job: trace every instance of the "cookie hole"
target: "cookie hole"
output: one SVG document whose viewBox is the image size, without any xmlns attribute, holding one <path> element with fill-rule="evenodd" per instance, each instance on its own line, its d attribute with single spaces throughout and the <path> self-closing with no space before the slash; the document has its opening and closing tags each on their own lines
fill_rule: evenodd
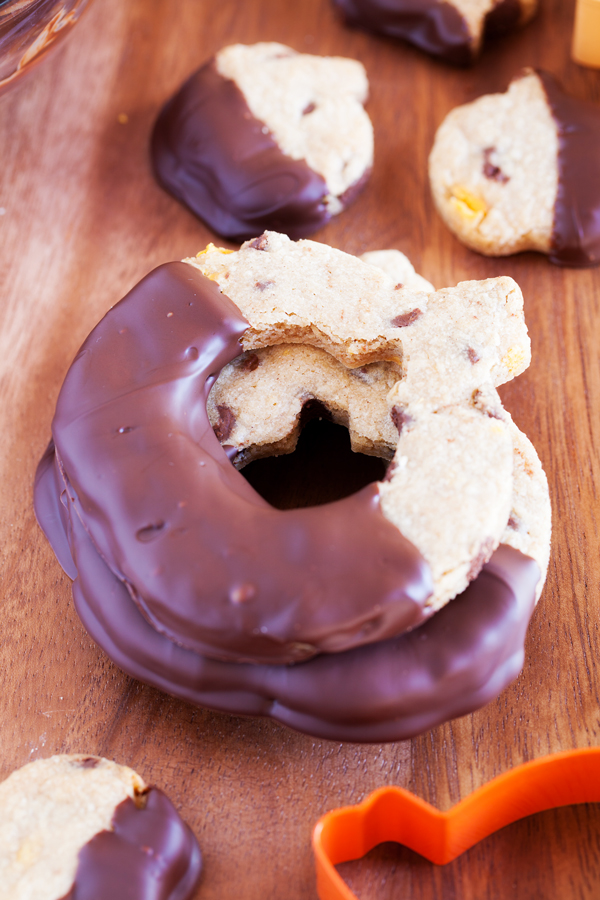
<svg viewBox="0 0 600 900">
<path fill-rule="evenodd" d="M 349 432 L 346 428 L 331 421 L 330 413 L 319 403 L 311 401 L 304 406 L 301 417 L 301 431 L 296 448 L 291 454 L 255 460 L 242 469 L 242 473 L 255 490 L 273 506 L 279 509 L 288 509 L 322 505 L 347 497 L 373 482 L 383 480 L 388 464 L 386 460 L 351 451 Z"/>
</svg>

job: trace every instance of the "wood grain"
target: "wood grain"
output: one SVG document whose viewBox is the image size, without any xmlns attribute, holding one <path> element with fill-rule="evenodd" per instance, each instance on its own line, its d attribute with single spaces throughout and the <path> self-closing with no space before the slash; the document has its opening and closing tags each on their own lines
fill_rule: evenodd
<svg viewBox="0 0 600 900">
<path fill-rule="evenodd" d="M 0 591 L 2 620 L 0 654 L 0 777 L 33 758 L 59 752 L 99 753 L 136 767 L 146 779 L 167 790 L 200 838 L 207 860 L 201 898 L 314 898 L 315 888 L 309 841 L 312 825 L 327 808 L 356 801 L 381 784 L 401 784 L 443 809 L 515 763 L 564 748 L 598 744 L 600 734 L 599 675 L 599 608 L 600 272 L 559 270 L 534 253 L 508 259 L 485 259 L 465 249 L 447 232 L 432 207 L 425 166 L 435 129 L 448 110 L 487 91 L 501 90 L 523 65 L 543 66 L 558 75 L 572 94 L 600 101 L 600 73 L 579 68 L 569 60 L 573 0 L 543 0 L 539 17 L 518 35 L 492 46 L 472 71 L 451 70 L 406 46 L 343 28 L 327 0 L 221 0 L 104 0 L 93 4 L 61 52 L 41 65 L 29 82 L 0 100 L 0 338 Z M 371 183 L 353 207 L 316 235 L 318 239 L 350 252 L 397 246 L 438 287 L 500 274 L 513 275 L 523 288 L 534 356 L 530 370 L 502 391 L 506 406 L 537 447 L 549 477 L 554 513 L 553 549 L 548 583 L 530 629 L 524 674 L 494 704 L 409 742 L 369 747 L 316 741 L 266 721 L 240 719 L 193 708 L 125 677 L 88 638 L 73 609 L 68 582 L 36 524 L 31 503 L 34 468 L 48 440 L 54 404 L 62 379 L 81 341 L 103 313 L 155 264 L 193 254 L 215 236 L 154 184 L 147 159 L 148 134 L 159 107 L 189 73 L 224 43 L 278 40 L 304 51 L 352 56 L 365 62 L 373 91 L 369 107 L 376 131 L 376 163 Z M 474 854 L 475 868 L 461 876 L 462 897 L 518 896 L 497 854 L 486 846 Z M 598 822 L 582 816 L 562 820 L 544 832 L 553 854 L 567 838 L 567 865 L 578 870 L 577 848 Z M 407 899 L 440 897 L 441 883 L 416 877 L 401 886 Z M 551 870 L 537 865 L 539 896 L 555 896 Z M 368 862 L 374 873 L 370 897 L 384 897 L 376 878 L 388 865 L 378 853 Z M 504 892 L 486 887 L 481 867 L 492 858 Z M 503 850 L 510 857 L 529 834 L 517 829 Z M 566 881 L 560 897 L 580 896 Z M 597 864 L 588 869 L 596 889 L 600 878 Z"/>
</svg>

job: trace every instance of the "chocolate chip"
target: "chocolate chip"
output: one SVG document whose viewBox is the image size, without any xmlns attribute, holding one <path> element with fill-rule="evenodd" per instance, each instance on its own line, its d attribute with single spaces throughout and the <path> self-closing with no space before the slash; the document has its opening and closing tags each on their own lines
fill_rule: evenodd
<svg viewBox="0 0 600 900">
<path fill-rule="evenodd" d="M 409 312 L 401 314 L 392 319 L 391 324 L 394 327 L 405 327 L 412 324 L 422 316 L 422 311 L 417 308 Z"/>
<path fill-rule="evenodd" d="M 269 288 L 273 286 L 274 282 L 270 281 L 266 281 L 262 282 L 259 281 L 255 282 L 255 288 L 256 288 L 262 292 Z"/>
<path fill-rule="evenodd" d="M 470 347 L 467 350 L 467 354 L 470 361 L 473 365 L 477 363 L 480 359 L 480 357 L 476 350 Z"/>
<path fill-rule="evenodd" d="M 302 113 L 303 116 L 307 115 L 313 112 L 316 108 L 316 104 L 312 102 L 311 101 L 304 109 Z"/>
<path fill-rule="evenodd" d="M 86 758 L 74 761 L 75 765 L 79 767 L 86 768 L 94 768 L 100 763 L 100 759 L 96 757 L 86 757 Z"/>
<path fill-rule="evenodd" d="M 484 565 L 489 559 L 492 553 L 494 544 L 492 538 L 486 538 L 483 542 L 477 555 L 472 561 L 467 574 L 467 578 L 470 582 L 478 575 Z"/>
<path fill-rule="evenodd" d="M 141 542 L 150 542 L 160 536 L 165 526 L 164 521 L 159 521 L 159 522 L 145 526 L 136 532 L 136 538 Z"/>
<path fill-rule="evenodd" d="M 225 405 L 218 405 L 217 410 L 219 414 L 219 420 L 213 428 L 214 433 L 219 441 L 222 442 L 228 439 L 235 424 L 236 419 L 234 414 L 230 408 Z"/>
<path fill-rule="evenodd" d="M 507 526 L 513 530 L 520 531 L 522 523 L 518 516 L 513 512 L 510 516 L 508 520 Z"/>
<path fill-rule="evenodd" d="M 248 372 L 254 371 L 260 364 L 260 360 L 257 354 L 252 353 L 242 357 L 239 362 L 238 367 L 241 371 Z"/>
<path fill-rule="evenodd" d="M 400 435 L 404 427 L 413 423 L 414 419 L 405 410 L 405 409 L 399 406 L 393 406 L 390 413 L 394 425 L 398 431 Z"/>
<path fill-rule="evenodd" d="M 266 234 L 260 236 L 251 240 L 248 246 L 256 250 L 262 251 L 266 251 L 268 248 L 268 238 Z"/>
<path fill-rule="evenodd" d="M 404 288 L 404 285 L 401 283 L 399 283 L 395 285 L 394 290 L 399 290 Z"/>
<path fill-rule="evenodd" d="M 489 147 L 484 149 L 483 153 L 484 157 L 483 173 L 488 179 L 496 181 L 500 183 L 505 183 L 511 179 L 502 172 L 501 168 L 491 162 L 491 155 L 496 152 L 496 147 Z"/>
</svg>

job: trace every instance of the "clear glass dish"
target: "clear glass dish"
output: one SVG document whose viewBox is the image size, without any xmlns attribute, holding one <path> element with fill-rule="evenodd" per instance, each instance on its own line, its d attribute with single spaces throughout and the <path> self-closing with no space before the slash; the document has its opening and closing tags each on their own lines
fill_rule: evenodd
<svg viewBox="0 0 600 900">
<path fill-rule="evenodd" d="M 38 62 L 69 33 L 90 0 L 0 0 L 0 95 L 9 88 Z"/>
</svg>

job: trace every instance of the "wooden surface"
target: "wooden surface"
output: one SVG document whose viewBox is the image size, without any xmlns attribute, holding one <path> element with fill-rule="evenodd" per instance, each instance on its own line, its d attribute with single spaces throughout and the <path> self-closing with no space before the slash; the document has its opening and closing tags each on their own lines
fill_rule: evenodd
<svg viewBox="0 0 600 900">
<path fill-rule="evenodd" d="M 450 108 L 488 91 L 501 90 L 523 65 L 540 65 L 559 75 L 571 93 L 600 101 L 600 73 L 579 68 L 568 59 L 574 6 L 572 0 L 542 0 L 539 18 L 519 34 L 492 47 L 471 71 L 452 70 L 405 46 L 342 28 L 327 0 L 176 0 L 96 0 L 60 53 L 42 65 L 28 83 L 0 100 L 0 376 L 0 505 L 1 646 L 0 651 L 0 778 L 31 759 L 59 752 L 99 753 L 135 767 L 146 779 L 167 790 L 202 842 L 206 864 L 199 897 L 209 899 L 316 898 L 309 839 L 313 823 L 328 808 L 358 800 L 380 784 L 401 784 L 443 809 L 513 764 L 563 748 L 598 744 L 600 732 L 598 652 L 600 575 L 598 514 L 600 425 L 600 271 L 561 271 L 533 253 L 505 260 L 485 259 L 465 249 L 447 232 L 433 209 L 426 180 L 426 159 L 436 127 Z M 368 107 L 376 131 L 376 161 L 372 181 L 354 206 L 315 237 L 350 252 L 397 246 L 438 288 L 466 279 L 509 274 L 522 285 L 534 356 L 530 370 L 502 391 L 506 405 L 536 446 L 549 477 L 554 514 L 554 538 L 548 582 L 530 629 L 524 674 L 498 700 L 482 710 L 408 742 L 370 747 L 316 741 L 267 721 L 236 718 L 193 708 L 125 677 L 90 640 L 73 611 L 69 584 L 35 522 L 31 504 L 35 466 L 48 440 L 53 409 L 61 381 L 81 341 L 103 313 L 154 265 L 198 252 L 214 236 L 154 183 L 146 157 L 149 131 L 160 105 L 190 72 L 224 43 L 277 39 L 302 51 L 353 56 L 365 62 L 373 91 Z M 552 869 L 522 850 L 528 828 L 500 841 L 501 851 L 474 848 L 472 875 L 463 867 L 460 897 L 520 897 L 508 859 L 535 866 L 539 897 L 598 897 L 598 866 L 581 867 L 579 852 L 598 853 L 597 839 L 586 837 L 598 822 L 583 815 L 551 820 L 542 843 L 559 851 L 563 835 L 571 886 L 554 893 Z M 378 886 L 390 869 L 385 848 L 361 866 L 370 866 L 363 897 L 385 897 Z M 404 882 L 403 898 L 439 898 L 443 883 L 418 873 Z M 493 887 L 481 874 L 493 859 Z"/>
</svg>

